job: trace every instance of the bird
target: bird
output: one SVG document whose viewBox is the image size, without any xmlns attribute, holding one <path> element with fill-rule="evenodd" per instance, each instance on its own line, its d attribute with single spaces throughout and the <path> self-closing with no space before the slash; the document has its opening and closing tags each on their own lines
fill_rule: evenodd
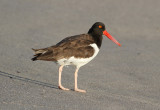
<svg viewBox="0 0 160 110">
<path fill-rule="evenodd" d="M 103 37 L 103 35 L 107 36 L 107 37 L 119 46 L 121 46 L 121 44 L 113 37 L 109 34 L 105 28 L 105 27 L 104 23 L 100 22 L 95 22 L 86 34 L 75 35 L 73 36 L 67 37 L 62 40 L 55 45 L 50 46 L 50 47 L 39 49 L 32 49 L 34 52 L 35 53 L 33 59 L 32 57 L 32 61 L 40 60 L 47 61 L 51 61 L 56 63 L 60 65 L 59 68 L 59 72 L 58 85 L 59 89 L 64 90 L 70 90 L 70 89 L 63 87 L 61 83 L 61 77 L 62 71 L 64 66 L 71 65 L 75 66 L 76 68 L 74 75 L 74 91 L 79 92 L 85 93 L 87 91 L 78 88 L 77 83 L 78 72 L 80 68 L 88 63 L 93 59 L 95 58 L 99 51 L 102 43 Z"/>
</svg>

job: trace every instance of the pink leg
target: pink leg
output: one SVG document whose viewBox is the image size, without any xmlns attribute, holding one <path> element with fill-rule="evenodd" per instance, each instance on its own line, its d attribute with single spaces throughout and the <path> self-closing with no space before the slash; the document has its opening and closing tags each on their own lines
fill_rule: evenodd
<svg viewBox="0 0 160 110">
<path fill-rule="evenodd" d="M 60 66 L 59 69 L 59 89 L 66 90 L 70 90 L 68 88 L 64 88 L 61 83 L 61 75 L 63 68 L 63 66 Z"/>
<path fill-rule="evenodd" d="M 75 72 L 75 91 L 80 92 L 86 93 L 86 91 L 84 90 L 78 89 L 77 85 L 77 81 L 78 73 L 79 68 L 77 68 Z"/>
</svg>

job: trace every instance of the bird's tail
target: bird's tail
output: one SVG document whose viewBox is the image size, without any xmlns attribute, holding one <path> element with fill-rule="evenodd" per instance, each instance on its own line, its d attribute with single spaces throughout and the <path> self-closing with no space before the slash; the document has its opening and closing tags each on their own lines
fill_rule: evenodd
<svg viewBox="0 0 160 110">
<path fill-rule="evenodd" d="M 35 61 L 37 60 L 37 57 L 34 57 L 30 60 Z"/>
<path fill-rule="evenodd" d="M 31 49 L 35 52 L 35 56 L 34 54 L 35 58 L 34 56 L 31 60 L 34 61 L 38 60 L 38 57 L 45 53 L 47 51 L 44 49 L 33 49 L 33 48 Z"/>
</svg>

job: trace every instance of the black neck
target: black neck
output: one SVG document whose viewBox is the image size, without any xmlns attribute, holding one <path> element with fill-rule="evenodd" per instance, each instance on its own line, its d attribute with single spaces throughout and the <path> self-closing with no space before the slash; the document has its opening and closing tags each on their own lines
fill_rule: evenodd
<svg viewBox="0 0 160 110">
<path fill-rule="evenodd" d="M 95 43 L 96 43 L 99 49 L 100 49 L 102 43 L 102 39 L 103 39 L 102 35 L 89 34 L 93 37 Z"/>
<path fill-rule="evenodd" d="M 88 34 L 90 34 L 93 38 L 99 49 L 101 46 L 103 37 L 102 36 L 102 32 L 100 32 L 100 31 L 93 28 L 90 28 L 88 32 Z"/>
</svg>

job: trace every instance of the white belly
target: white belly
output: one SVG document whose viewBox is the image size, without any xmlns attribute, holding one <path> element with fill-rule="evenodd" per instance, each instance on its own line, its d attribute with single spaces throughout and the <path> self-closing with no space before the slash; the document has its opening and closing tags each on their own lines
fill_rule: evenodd
<svg viewBox="0 0 160 110">
<path fill-rule="evenodd" d="M 63 58 L 63 59 L 58 60 L 58 64 L 66 66 L 64 65 L 74 65 L 78 67 L 80 67 L 88 63 L 89 62 L 98 54 L 99 50 L 99 49 L 96 44 L 90 44 L 90 47 L 91 45 L 94 49 L 94 53 L 93 56 L 92 56 L 88 58 L 76 58 L 73 56 L 68 59 Z"/>
</svg>

